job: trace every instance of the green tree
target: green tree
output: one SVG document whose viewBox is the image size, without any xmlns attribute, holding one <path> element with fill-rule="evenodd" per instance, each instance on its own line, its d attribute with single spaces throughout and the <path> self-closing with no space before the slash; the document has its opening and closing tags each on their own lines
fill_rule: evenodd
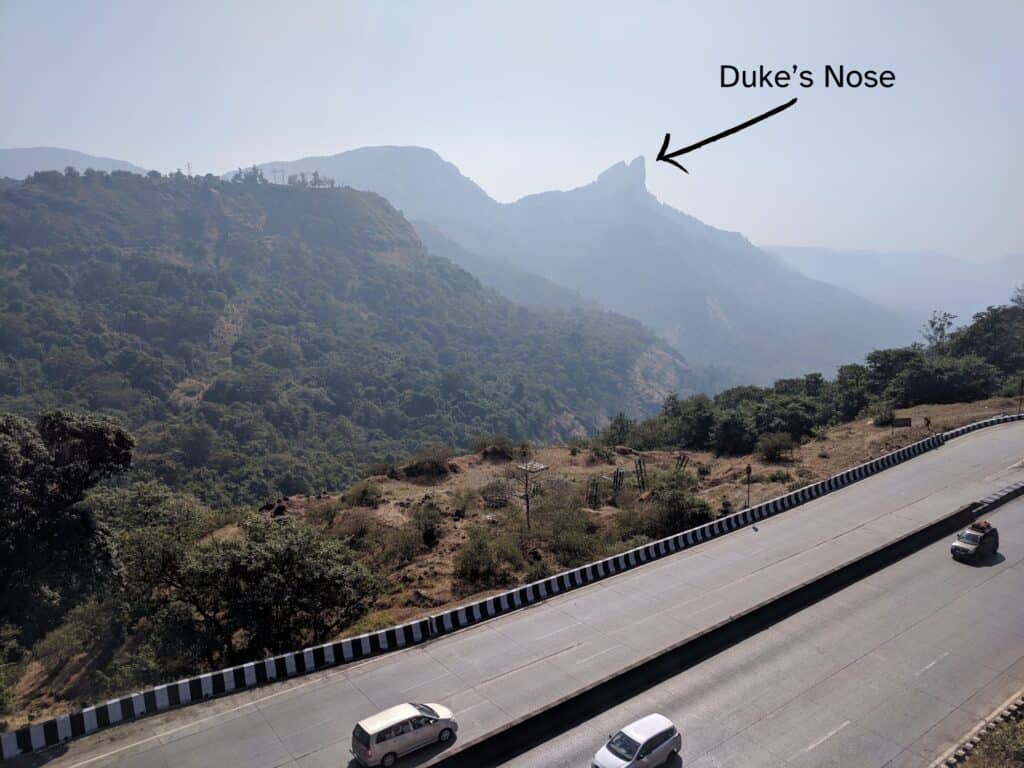
<svg viewBox="0 0 1024 768">
<path fill-rule="evenodd" d="M 867 355 L 866 360 L 868 372 L 868 388 L 872 395 L 881 395 L 896 376 L 912 361 L 921 357 L 921 351 L 919 345 L 910 347 L 883 349 L 873 351 Z"/>
<path fill-rule="evenodd" d="M 107 531 L 91 510 L 76 505 L 93 485 L 130 467 L 134 440 L 128 433 L 108 420 L 60 411 L 42 413 L 34 426 L 19 416 L 0 414 L 0 563 L 0 616 L 20 628 L 22 645 L 28 645 L 47 630 L 80 599 L 117 575 L 117 560 Z"/>
<path fill-rule="evenodd" d="M 763 434 L 758 440 L 756 446 L 756 451 L 765 461 L 776 462 L 789 457 L 796 444 L 791 435 L 784 432 Z"/>
<path fill-rule="evenodd" d="M 886 396 L 898 407 L 908 407 L 922 403 L 941 403 L 968 402 L 989 397 L 997 390 L 1000 380 L 999 370 L 975 355 L 956 358 L 942 355 L 916 358 L 905 367 L 892 381 L 886 390 Z"/>
<path fill-rule="evenodd" d="M 868 388 L 868 370 L 862 365 L 851 364 L 839 367 L 835 381 L 833 391 L 834 405 L 837 417 L 842 422 L 847 422 L 855 418 L 868 404 L 870 395 Z"/>
<path fill-rule="evenodd" d="M 601 441 L 608 445 L 617 445 L 625 443 L 628 439 L 634 422 L 626 417 L 624 413 L 618 412 L 611 420 L 602 432 Z"/>
<path fill-rule="evenodd" d="M 930 351 L 940 350 L 944 347 L 957 316 L 945 311 L 934 310 L 932 316 L 922 328 L 921 333 Z"/>
<path fill-rule="evenodd" d="M 748 453 L 753 449 L 756 439 L 756 434 L 751 420 L 748 415 L 738 409 L 721 412 L 716 421 L 712 436 L 712 444 L 716 453 L 724 455 L 740 455 Z"/>
<path fill-rule="evenodd" d="M 196 468 L 205 466 L 209 460 L 216 436 L 212 429 L 206 423 L 198 423 L 187 426 L 180 431 L 179 438 L 179 446 L 184 464 L 189 467 Z"/>
<path fill-rule="evenodd" d="M 155 623 L 163 644 L 176 644 L 182 637 L 191 638 L 207 663 L 232 663 L 328 640 L 362 615 L 380 588 L 375 578 L 344 543 L 323 536 L 299 521 L 268 519 L 254 514 L 244 521 L 240 538 L 210 537 L 196 544 L 184 543 L 170 528 L 143 530 L 126 538 L 126 560 L 130 561 L 139 584 L 133 591 L 143 610 L 157 616 Z"/>
</svg>

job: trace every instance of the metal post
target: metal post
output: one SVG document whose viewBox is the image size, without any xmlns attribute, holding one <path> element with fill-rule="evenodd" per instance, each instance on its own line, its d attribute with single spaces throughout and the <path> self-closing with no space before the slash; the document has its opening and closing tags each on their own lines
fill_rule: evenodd
<svg viewBox="0 0 1024 768">
<path fill-rule="evenodd" d="M 531 529 L 530 496 L 529 483 L 530 473 L 528 469 L 524 473 L 524 494 L 525 502 L 526 520 L 528 529 Z"/>
<path fill-rule="evenodd" d="M 751 475 L 752 469 L 750 463 L 746 467 L 746 474 L 747 482 L 746 507 L 749 508 L 750 506 L 750 491 Z"/>
</svg>

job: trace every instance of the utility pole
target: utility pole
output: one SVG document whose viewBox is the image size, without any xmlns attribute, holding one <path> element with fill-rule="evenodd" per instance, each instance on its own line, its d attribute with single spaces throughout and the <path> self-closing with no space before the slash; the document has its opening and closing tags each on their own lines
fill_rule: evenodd
<svg viewBox="0 0 1024 768">
<path fill-rule="evenodd" d="M 1019 382 L 1018 403 L 1018 409 L 1017 414 L 1020 415 L 1022 411 L 1022 404 L 1024 404 L 1024 375 L 1022 375 Z"/>
<path fill-rule="evenodd" d="M 752 468 L 749 462 L 746 466 L 746 508 L 750 508 L 750 489 Z"/>
<path fill-rule="evenodd" d="M 531 514 L 531 476 L 548 469 L 548 466 L 534 461 L 527 461 L 523 464 L 519 465 L 518 469 L 523 472 L 524 491 L 523 498 L 525 503 L 526 519 L 528 529 L 532 527 Z"/>
</svg>

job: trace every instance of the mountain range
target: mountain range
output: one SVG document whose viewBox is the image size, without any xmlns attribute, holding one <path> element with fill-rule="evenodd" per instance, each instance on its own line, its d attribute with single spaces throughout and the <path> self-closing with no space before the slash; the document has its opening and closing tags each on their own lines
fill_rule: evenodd
<svg viewBox="0 0 1024 768">
<path fill-rule="evenodd" d="M 572 190 L 542 192 L 507 204 L 497 202 L 455 166 L 430 150 L 416 147 L 369 147 L 336 154 L 259 165 L 268 179 L 316 171 L 342 185 L 381 194 L 406 216 L 429 251 L 452 261 L 516 303 L 560 309 L 603 308 L 639 319 L 685 356 L 700 387 L 713 391 L 737 383 L 763 383 L 815 369 L 827 373 L 877 347 L 908 343 L 943 295 L 961 299 L 943 303 L 962 316 L 983 306 L 957 292 L 941 267 L 909 288 L 910 277 L 893 274 L 888 259 L 820 259 L 821 249 L 759 249 L 738 233 L 717 229 L 658 201 L 646 188 L 644 159 L 613 165 L 591 183 Z M 142 172 L 140 167 L 62 150 L 0 150 L 0 175 L 23 175 L 35 168 L 65 164 L 98 168 L 108 163 Z M 920 298 L 900 303 L 900 292 Z M 977 296 L 995 293 L 987 288 Z"/>
<path fill-rule="evenodd" d="M 928 318 L 933 310 L 952 312 L 958 316 L 958 324 L 966 324 L 973 315 L 989 306 L 1005 304 L 1016 284 L 1024 283 L 1024 254 L 1012 254 L 991 262 L 970 262 L 939 253 L 850 251 L 788 246 L 768 246 L 768 250 L 808 276 L 846 288 L 887 307 L 902 307 L 917 318 Z"/>
<path fill-rule="evenodd" d="M 342 153 L 259 165 L 268 176 L 318 172 L 348 186 L 379 192 L 413 220 L 427 223 L 479 263 L 509 265 L 545 278 L 609 309 L 640 319 L 672 344 L 692 363 L 728 370 L 718 383 L 763 382 L 816 369 L 827 373 L 877 347 L 910 342 L 921 320 L 866 300 L 852 292 L 805 276 L 736 233 L 717 229 L 658 201 L 646 188 L 644 158 L 610 167 L 591 183 L 572 190 L 542 192 L 502 205 L 432 150 L 414 147 L 369 147 Z"/>
<path fill-rule="evenodd" d="M 52 170 L 61 171 L 70 166 L 81 172 L 91 169 L 104 172 L 121 171 L 144 174 L 146 170 L 129 162 L 110 158 L 93 156 L 74 150 L 49 147 L 37 147 L 33 148 L 0 148 L 0 177 L 21 180 L 35 172 Z"/>
</svg>

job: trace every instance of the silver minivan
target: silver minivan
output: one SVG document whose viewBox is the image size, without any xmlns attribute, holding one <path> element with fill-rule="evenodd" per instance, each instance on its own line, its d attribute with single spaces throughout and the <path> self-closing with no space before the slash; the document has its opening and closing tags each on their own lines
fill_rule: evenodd
<svg viewBox="0 0 1024 768">
<path fill-rule="evenodd" d="M 651 768 L 665 764 L 673 754 L 678 754 L 681 748 L 681 736 L 672 722 L 661 714 L 651 714 L 632 723 L 610 737 L 608 741 L 596 754 L 592 762 L 592 768 Z"/>
<path fill-rule="evenodd" d="M 392 707 L 357 723 L 353 731 L 351 752 L 359 762 L 368 767 L 379 766 L 389 768 L 403 755 L 434 743 L 447 743 L 454 737 L 458 727 L 451 710 L 439 704 L 406 703 Z"/>
</svg>

